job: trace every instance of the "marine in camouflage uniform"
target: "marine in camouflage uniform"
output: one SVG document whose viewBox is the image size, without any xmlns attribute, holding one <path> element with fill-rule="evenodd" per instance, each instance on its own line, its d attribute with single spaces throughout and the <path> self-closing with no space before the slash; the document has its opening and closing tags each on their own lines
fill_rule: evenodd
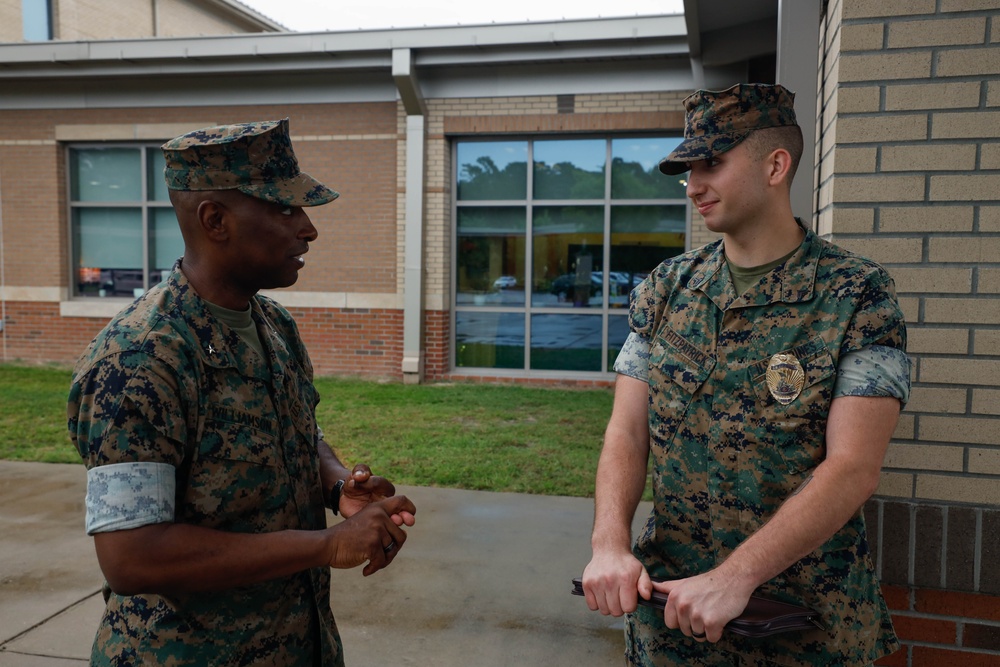
<svg viewBox="0 0 1000 667">
<path fill-rule="evenodd" d="M 91 344 L 75 369 L 68 405 L 70 435 L 88 467 L 87 532 L 98 537 L 165 525 L 193 526 L 217 532 L 196 534 L 207 539 L 214 534 L 294 537 L 286 531 L 325 531 L 326 523 L 322 448 L 329 450 L 315 421 L 316 394 L 310 360 L 291 315 L 273 300 L 253 293 L 246 311 L 236 312 L 205 300 L 187 277 L 182 259 L 168 278 L 117 315 Z M 107 605 L 93 648 L 92 665 L 343 665 L 342 646 L 330 606 L 330 576 L 327 562 L 307 567 L 277 565 L 288 573 L 251 577 L 250 582 L 220 590 L 202 590 L 198 586 L 118 592 L 105 585 Z M 338 195 L 298 170 L 284 121 L 207 128 L 166 144 L 168 186 L 179 191 L 237 190 L 277 207 L 298 207 L 328 202 Z M 375 495 L 392 495 L 384 479 L 363 476 L 346 488 L 377 486 Z M 119 562 L 102 551 L 98 541 L 99 561 L 110 581 Z M 406 537 L 390 531 L 393 541 L 385 565 Z M 403 497 L 389 498 L 398 512 L 413 508 Z M 299 224 L 290 208 L 278 224 Z M 251 561 L 254 554 L 245 552 L 237 561 Z M 310 224 L 301 234 L 316 238 Z"/>
<path fill-rule="evenodd" d="M 908 398 L 909 364 L 905 352 L 905 328 L 891 279 L 881 267 L 815 236 L 798 222 L 802 243 L 762 268 L 743 291 L 735 287 L 723 240 L 663 262 L 633 293 L 629 319 L 632 331 L 615 365 L 618 374 L 646 383 L 649 450 L 655 505 L 632 550 L 647 574 L 655 579 L 682 580 L 712 571 L 775 516 L 781 506 L 807 484 L 827 456 L 828 419 L 834 398 L 850 396 Z M 790 666 L 813 665 L 863 666 L 899 648 L 869 554 L 860 508 L 826 541 L 759 586 L 757 594 L 810 607 L 819 612 L 824 628 L 755 639 L 726 633 L 709 645 L 692 625 L 685 634 L 667 626 L 663 613 L 639 606 L 626 620 L 627 662 L 632 665 Z M 689 162 L 710 159 L 738 145 L 753 130 L 794 125 L 791 95 L 780 86 L 741 86 L 717 93 L 701 91 L 688 99 L 687 140 L 660 165 L 666 173 L 683 173 Z"/>
</svg>

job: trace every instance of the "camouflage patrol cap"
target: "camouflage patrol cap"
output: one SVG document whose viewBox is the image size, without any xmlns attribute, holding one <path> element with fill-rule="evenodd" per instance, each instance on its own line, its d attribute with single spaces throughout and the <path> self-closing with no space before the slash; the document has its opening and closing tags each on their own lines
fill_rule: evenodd
<svg viewBox="0 0 1000 667">
<path fill-rule="evenodd" d="M 339 194 L 300 170 L 289 136 L 289 122 L 287 118 L 280 120 L 255 122 L 203 128 L 175 138 L 162 146 L 166 164 L 164 172 L 167 187 L 174 190 L 192 191 L 236 189 L 255 198 L 290 206 L 314 206 L 327 203 L 337 198 Z"/>
<path fill-rule="evenodd" d="M 730 150 L 746 138 L 752 131 L 766 128 L 797 125 L 793 104 L 795 95 L 780 85 L 756 84 L 737 84 L 725 90 L 719 91 L 699 90 L 685 99 L 686 120 L 684 138 L 674 151 L 659 163 L 660 172 L 670 175 L 682 174 L 690 169 L 689 163 L 703 160 Z"/>
</svg>

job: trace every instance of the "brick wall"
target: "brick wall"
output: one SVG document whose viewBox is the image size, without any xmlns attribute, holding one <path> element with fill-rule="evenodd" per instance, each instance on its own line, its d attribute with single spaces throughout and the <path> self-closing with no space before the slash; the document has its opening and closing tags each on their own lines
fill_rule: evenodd
<svg viewBox="0 0 1000 667">
<path fill-rule="evenodd" d="M 868 505 L 869 516 L 880 535 L 878 547 L 883 581 L 898 588 L 894 612 L 906 649 L 880 665 L 1000 665 L 1000 592 L 993 569 L 998 549 L 995 506 L 1000 504 L 1000 408 L 1000 303 L 996 281 L 1000 265 L 1000 117 L 1000 26 L 994 0 L 904 0 L 874 3 L 866 0 L 831 0 L 822 22 L 817 229 L 839 244 L 882 263 L 894 277 L 909 329 L 913 392 L 889 449 L 878 498 Z"/>
<path fill-rule="evenodd" d="M 153 4 L 152 0 L 130 0 L 126 2 L 108 3 L 97 0 L 54 0 L 55 28 L 54 32 L 57 39 L 71 41 L 98 39 L 118 39 L 154 36 Z"/>
<path fill-rule="evenodd" d="M 58 303 L 8 301 L 4 304 L 5 316 L 2 344 L 3 361 L 14 359 L 33 362 L 51 362 L 69 365 L 74 363 L 89 343 L 107 323 L 106 318 L 60 318 Z"/>
<path fill-rule="evenodd" d="M 403 348 L 402 334 L 403 326 L 403 315 L 401 310 L 367 309 L 342 309 L 288 308 L 295 319 L 312 361 L 316 375 L 340 375 L 365 377 L 375 379 L 399 379 Z"/>
<path fill-rule="evenodd" d="M 260 29 L 215 5 L 187 0 L 154 0 L 157 13 L 157 35 L 162 37 L 197 35 L 219 35 L 252 32 L 260 32 Z"/>
<path fill-rule="evenodd" d="M 219 35 L 261 31 L 256 26 L 237 13 L 225 9 L 220 5 L 192 0 L 128 0 L 123 2 L 114 0 L 50 0 L 53 8 L 53 31 L 55 39 L 67 41 L 134 38 L 161 36 Z M 23 42 L 21 0 L 0 0 L 0 42 Z"/>
<path fill-rule="evenodd" d="M 19 42 L 23 40 L 23 27 L 22 10 L 21 6 L 22 0 L 0 0 L 0 42 Z"/>
</svg>

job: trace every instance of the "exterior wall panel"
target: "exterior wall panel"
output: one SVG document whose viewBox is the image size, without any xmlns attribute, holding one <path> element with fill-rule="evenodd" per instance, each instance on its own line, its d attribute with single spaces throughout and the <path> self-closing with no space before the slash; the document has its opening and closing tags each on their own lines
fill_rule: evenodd
<svg viewBox="0 0 1000 667">
<path fill-rule="evenodd" d="M 890 447 L 878 493 L 865 512 L 880 519 L 870 525 L 869 537 L 879 555 L 880 572 L 904 649 L 878 665 L 1000 664 L 996 627 L 1000 589 L 992 576 L 1000 485 L 1000 466 L 993 454 L 1000 443 L 1000 420 L 991 405 L 1000 393 L 1000 337 L 993 336 L 1000 319 L 992 278 L 1000 266 L 1000 229 L 993 216 L 1000 198 L 1000 165 L 991 158 L 1000 145 L 1000 127 L 989 99 L 997 81 L 994 11 L 978 3 L 923 1 L 873 3 L 862 0 L 833 0 L 824 17 L 825 44 L 821 57 L 826 65 L 821 89 L 820 230 L 838 243 L 881 262 L 894 277 L 908 322 L 913 392 Z"/>
</svg>

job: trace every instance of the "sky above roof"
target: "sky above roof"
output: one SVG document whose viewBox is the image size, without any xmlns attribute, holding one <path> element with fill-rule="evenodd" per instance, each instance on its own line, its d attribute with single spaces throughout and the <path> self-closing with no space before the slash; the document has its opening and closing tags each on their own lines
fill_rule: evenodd
<svg viewBox="0 0 1000 667">
<path fill-rule="evenodd" d="M 466 0 L 428 0 L 424 2 L 409 0 L 376 0 L 364 3 L 347 3 L 328 0 L 239 0 L 244 4 L 294 31 L 339 31 L 344 30 L 466 25 L 568 19 L 626 17 L 660 14 L 678 14 L 683 12 L 683 0 L 614 0 L 508 0 L 498 3 L 477 2 Z"/>
</svg>

